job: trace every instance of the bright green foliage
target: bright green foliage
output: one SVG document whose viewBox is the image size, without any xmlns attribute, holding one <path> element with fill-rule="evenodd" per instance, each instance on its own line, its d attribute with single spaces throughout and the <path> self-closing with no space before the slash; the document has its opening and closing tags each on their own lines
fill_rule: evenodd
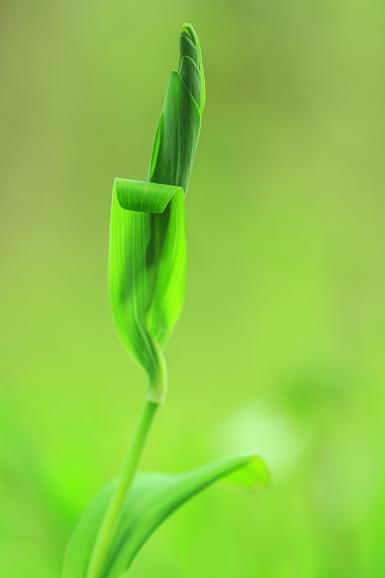
<svg viewBox="0 0 385 578">
<path fill-rule="evenodd" d="M 205 85 L 201 53 L 198 38 L 191 25 L 185 25 L 181 33 L 179 70 L 171 73 L 164 104 L 154 143 L 148 178 L 145 182 L 120 179 L 114 179 L 110 236 L 110 294 L 114 315 L 119 332 L 126 346 L 147 372 L 150 382 L 149 399 L 156 402 L 162 401 L 165 394 L 166 380 L 162 349 L 181 311 L 184 298 L 186 259 L 184 207 L 184 192 L 186 191 L 198 141 L 205 98 Z"/>
<path fill-rule="evenodd" d="M 201 491 L 222 478 L 228 477 L 239 486 L 251 489 L 269 484 L 269 474 L 263 461 L 258 456 L 242 456 L 210 463 L 203 467 L 177 475 L 170 475 L 155 473 L 139 473 L 124 503 L 124 507 L 103 573 L 101 578 L 119 578 L 130 566 L 137 553 L 155 529 L 180 506 Z M 68 548 L 64 566 L 64 578 L 82 578 L 86 575 L 90 554 L 100 525 L 116 484 L 115 481 L 103 489 L 95 498 L 85 512 L 72 538 Z"/>
<path fill-rule="evenodd" d="M 84 514 L 69 544 L 64 566 L 64 578 L 123 578 L 140 548 L 161 523 L 186 501 L 221 478 L 231 476 L 238 485 L 249 487 L 268 483 L 268 472 L 262 460 L 254 456 L 236 457 L 209 464 L 202 468 L 178 475 L 135 473 L 158 404 L 164 399 L 166 382 L 163 348 L 180 313 L 183 302 L 186 264 L 186 249 L 184 212 L 185 194 L 198 141 L 205 100 L 205 86 L 199 41 L 192 27 L 186 24 L 181 33 L 179 70 L 171 73 L 163 109 L 155 139 L 148 178 L 145 182 L 118 178 L 114 180 L 110 236 L 110 294 L 116 322 L 124 343 L 147 372 L 150 384 L 148 398 L 119 479 L 105 488 L 94 500 Z"/>
</svg>

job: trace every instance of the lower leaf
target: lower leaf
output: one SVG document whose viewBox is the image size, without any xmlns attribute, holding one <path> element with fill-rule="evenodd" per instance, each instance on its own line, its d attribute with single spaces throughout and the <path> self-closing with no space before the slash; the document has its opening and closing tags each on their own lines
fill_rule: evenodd
<svg viewBox="0 0 385 578">
<path fill-rule="evenodd" d="M 203 490 L 222 478 L 227 477 L 236 484 L 251 489 L 255 487 L 268 485 L 270 480 L 269 473 L 263 460 L 257 456 L 239 456 L 214 462 L 188 472 L 176 475 L 155 473 L 139 473 L 126 499 L 123 512 L 104 568 L 100 578 L 121 578 L 128 569 L 141 547 L 162 522 L 184 503 Z M 86 510 L 70 541 L 65 558 L 63 578 L 86 578 L 90 556 L 104 515 L 116 485 L 116 481 L 111 483 L 97 495 Z"/>
</svg>

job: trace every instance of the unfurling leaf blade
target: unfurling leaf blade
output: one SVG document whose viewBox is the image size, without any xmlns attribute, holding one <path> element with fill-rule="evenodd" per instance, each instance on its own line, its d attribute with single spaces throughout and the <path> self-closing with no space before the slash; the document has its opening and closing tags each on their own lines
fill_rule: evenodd
<svg viewBox="0 0 385 578">
<path fill-rule="evenodd" d="M 158 403 L 164 399 L 166 384 L 165 365 L 163 357 L 163 348 L 180 314 L 184 299 L 186 267 L 186 251 L 184 213 L 184 193 L 187 188 L 199 138 L 205 95 L 204 78 L 202 60 L 198 38 L 190 25 L 184 25 L 181 36 L 179 71 L 171 71 L 163 107 L 153 147 L 147 182 L 116 179 L 114 184 L 112 208 L 110 242 L 110 291 L 113 310 L 118 330 L 126 346 L 149 375 L 149 399 Z"/>
<path fill-rule="evenodd" d="M 214 462 L 191 471 L 175 475 L 152 473 L 139 473 L 126 500 L 118 528 L 101 578 L 120 578 L 129 567 L 142 546 L 163 521 L 184 503 L 220 479 L 228 477 L 231 481 L 246 488 L 269 485 L 269 473 L 262 459 L 257 456 L 239 456 Z M 73 535 L 68 548 L 64 566 L 64 578 L 82 578 L 86 575 L 89 558 L 97 533 L 98 527 L 103 517 L 111 495 L 114 491 L 115 481 L 103 489 L 90 504 Z"/>
<path fill-rule="evenodd" d="M 149 375 L 151 386 L 150 393 L 158 402 L 164 394 L 165 376 L 163 357 L 160 347 L 166 328 L 170 324 L 169 319 L 176 316 L 182 306 L 185 265 L 185 234 L 183 192 L 182 187 L 122 179 L 115 179 L 113 193 L 110 234 L 110 256 L 109 279 L 110 295 L 115 320 L 120 334 L 125 344 L 141 365 L 145 367 Z M 158 241 L 155 232 L 162 226 L 162 242 Z M 166 228 L 160 223 L 166 210 L 168 215 Z"/>
</svg>

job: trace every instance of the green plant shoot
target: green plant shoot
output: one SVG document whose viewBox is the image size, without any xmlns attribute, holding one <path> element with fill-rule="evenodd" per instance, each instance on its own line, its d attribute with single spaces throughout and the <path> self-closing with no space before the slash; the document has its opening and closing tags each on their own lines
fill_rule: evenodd
<svg viewBox="0 0 385 578">
<path fill-rule="evenodd" d="M 181 31 L 179 70 L 171 72 L 153 148 L 147 180 L 141 181 L 118 178 L 114 180 L 110 234 L 109 287 L 114 316 L 119 333 L 126 347 L 145 370 L 149 378 L 148 394 L 119 477 L 100 492 L 87 508 L 71 538 L 64 562 L 64 578 L 125 578 L 137 553 L 155 529 L 182 504 L 221 478 L 228 477 L 239 485 L 249 487 L 269 484 L 269 473 L 263 461 L 259 456 L 238 456 L 217 461 L 191 471 L 176 475 L 137 472 L 139 462 L 156 410 L 165 399 L 166 387 L 166 368 L 163 349 L 181 312 L 184 298 L 186 269 L 185 196 L 198 142 L 205 102 L 205 83 L 200 45 L 197 35 L 189 23 Z"/>
<path fill-rule="evenodd" d="M 185 219 L 185 195 L 198 142 L 205 99 L 205 84 L 201 52 L 198 38 L 192 27 L 187 25 L 183 28 L 180 43 L 180 59 L 178 71 L 171 72 L 164 104 L 155 138 L 147 181 L 135 181 L 115 178 L 113 193 L 110 240 L 110 293 L 114 315 L 119 332 L 127 347 L 147 372 L 149 379 L 149 399 L 157 403 L 164 400 L 166 385 L 166 375 L 163 348 L 181 311 L 184 299 L 186 264 Z"/>
</svg>

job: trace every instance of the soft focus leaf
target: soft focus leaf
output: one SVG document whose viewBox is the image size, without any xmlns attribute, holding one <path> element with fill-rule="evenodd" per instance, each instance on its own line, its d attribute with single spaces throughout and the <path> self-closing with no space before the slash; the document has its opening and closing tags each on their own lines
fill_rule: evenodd
<svg viewBox="0 0 385 578">
<path fill-rule="evenodd" d="M 130 566 L 141 547 L 161 523 L 165 520 L 180 506 L 198 493 L 222 478 L 228 478 L 241 487 L 252 488 L 269 485 L 269 473 L 262 459 L 257 456 L 241 456 L 214 462 L 185 473 L 174 475 L 154 473 L 139 473 L 126 500 L 118 528 L 101 578 L 119 578 Z M 95 497 L 81 519 L 79 524 L 73 535 L 68 548 L 64 566 L 64 578 L 85 578 L 90 555 L 97 535 L 98 530 L 116 483 L 112 482 Z"/>
</svg>

